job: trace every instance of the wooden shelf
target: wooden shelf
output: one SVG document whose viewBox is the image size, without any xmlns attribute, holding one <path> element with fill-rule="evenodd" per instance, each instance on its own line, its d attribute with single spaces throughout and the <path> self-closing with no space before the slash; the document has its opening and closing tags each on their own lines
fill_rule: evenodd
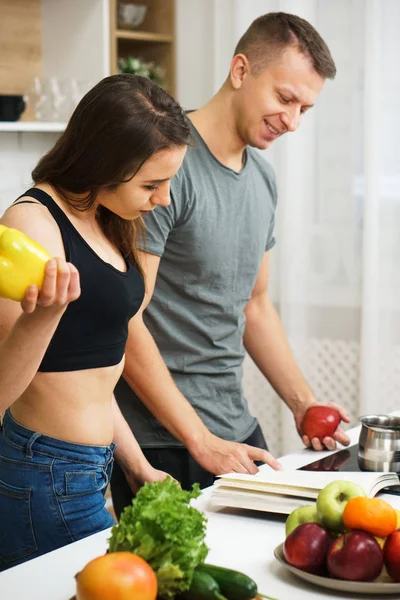
<svg viewBox="0 0 400 600">
<path fill-rule="evenodd" d="M 35 76 L 43 81 L 54 77 L 65 81 L 73 79 L 79 82 L 93 84 L 110 73 L 109 54 L 109 16 L 106 8 L 111 0 L 0 0 L 0 95 L 29 95 Z M 0 131 L 62 131 L 65 125 L 36 123 L 29 125 L 21 125 L 35 119 L 33 103 L 29 103 L 19 122 L 4 126 L 0 123 Z M 49 120 L 58 118 L 54 113 L 53 117 L 48 114 Z"/>
<path fill-rule="evenodd" d="M 3 132 L 63 132 L 66 127 L 66 123 L 62 122 L 21 121 L 11 122 L 0 122 L 0 133 Z"/>
<path fill-rule="evenodd" d="M 41 0 L 21 0 L 17 2 L 13 0 L 0 0 L 0 35 L 1 43 L 0 66 L 0 95 L 20 95 L 24 94 L 34 76 L 41 74 L 42 67 L 41 44 Z"/>
<path fill-rule="evenodd" d="M 116 36 L 118 39 L 131 40 L 166 43 L 170 43 L 174 42 L 174 38 L 172 35 L 141 31 L 116 30 Z"/>
<path fill-rule="evenodd" d="M 118 6 L 129 2 L 129 0 L 110 0 L 110 64 L 112 73 L 118 73 L 118 59 L 132 57 L 141 59 L 147 62 L 152 62 L 161 67 L 165 70 L 165 80 L 163 85 L 174 97 L 175 93 L 175 47 L 176 43 L 175 32 L 175 0 L 141 0 L 142 3 L 147 5 L 147 12 L 143 21 L 136 29 L 122 29 L 118 24 Z"/>
</svg>

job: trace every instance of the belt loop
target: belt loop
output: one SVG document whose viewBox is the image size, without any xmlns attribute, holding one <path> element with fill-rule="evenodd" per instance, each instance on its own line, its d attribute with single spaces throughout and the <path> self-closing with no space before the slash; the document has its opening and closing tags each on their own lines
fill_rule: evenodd
<svg viewBox="0 0 400 600">
<path fill-rule="evenodd" d="M 113 452 L 114 450 L 113 445 L 115 446 L 113 443 L 112 445 L 111 443 L 110 448 L 106 455 L 106 461 L 104 467 L 105 470 L 107 470 L 111 462 L 112 463 L 113 461 Z"/>
<path fill-rule="evenodd" d="M 42 437 L 42 433 L 35 432 L 31 437 L 28 442 L 26 446 L 25 453 L 26 458 L 33 458 L 33 457 L 32 447 L 34 443 L 41 435 Z"/>
</svg>

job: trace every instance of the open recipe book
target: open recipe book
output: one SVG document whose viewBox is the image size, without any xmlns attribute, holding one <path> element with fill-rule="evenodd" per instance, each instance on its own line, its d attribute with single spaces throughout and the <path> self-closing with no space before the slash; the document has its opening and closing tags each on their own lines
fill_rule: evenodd
<svg viewBox="0 0 400 600">
<path fill-rule="evenodd" d="M 298 507 L 314 503 L 320 490 L 334 480 L 348 480 L 360 485 L 369 497 L 375 496 L 382 488 L 392 485 L 399 485 L 399 479 L 396 473 L 368 472 L 309 472 L 292 470 L 275 472 L 271 470 L 263 470 L 254 475 L 233 473 L 222 475 L 214 482 L 210 503 L 212 507 L 223 506 L 286 514 Z"/>
</svg>

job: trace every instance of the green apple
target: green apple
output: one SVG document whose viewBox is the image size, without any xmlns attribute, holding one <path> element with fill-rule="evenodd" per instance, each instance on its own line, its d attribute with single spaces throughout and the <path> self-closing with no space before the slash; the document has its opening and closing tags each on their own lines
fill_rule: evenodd
<svg viewBox="0 0 400 600">
<path fill-rule="evenodd" d="M 330 483 L 319 492 L 316 503 L 318 519 L 321 525 L 335 532 L 343 532 L 345 529 L 342 518 L 345 507 L 347 503 L 351 498 L 361 496 L 366 496 L 364 489 L 357 484 L 350 481 L 342 480 L 337 480 Z"/>
<path fill-rule="evenodd" d="M 287 518 L 285 525 L 285 529 L 286 537 L 297 527 L 302 524 L 310 522 L 320 523 L 317 514 L 316 504 L 312 505 L 308 505 L 297 508 L 291 512 Z"/>
</svg>

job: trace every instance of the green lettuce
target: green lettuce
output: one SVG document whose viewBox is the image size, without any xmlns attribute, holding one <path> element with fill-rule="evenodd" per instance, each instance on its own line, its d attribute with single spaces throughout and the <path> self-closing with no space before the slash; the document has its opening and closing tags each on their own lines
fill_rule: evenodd
<svg viewBox="0 0 400 600">
<path fill-rule="evenodd" d="M 109 552 L 130 551 L 140 556 L 150 564 L 157 576 L 159 597 L 168 600 L 174 599 L 177 594 L 189 589 L 195 567 L 204 561 L 208 553 L 208 549 L 204 542 L 207 520 L 204 514 L 189 505 L 191 499 L 200 496 L 199 484 L 195 484 L 191 492 L 183 490 L 169 477 L 161 482 L 146 483 L 138 492 L 131 506 L 126 507 L 121 515 L 119 523 L 113 527 L 109 544 Z"/>
</svg>

